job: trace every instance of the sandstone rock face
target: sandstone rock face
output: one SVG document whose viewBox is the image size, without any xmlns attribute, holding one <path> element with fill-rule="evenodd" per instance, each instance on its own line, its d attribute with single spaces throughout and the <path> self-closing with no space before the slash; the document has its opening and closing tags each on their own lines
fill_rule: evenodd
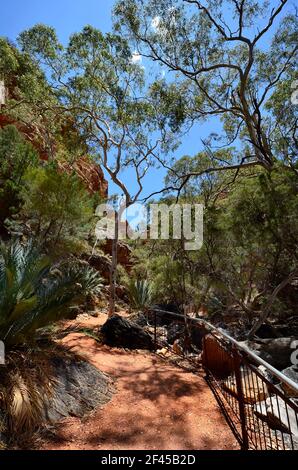
<svg viewBox="0 0 298 470">
<path fill-rule="evenodd" d="M 71 416 L 81 417 L 95 408 L 104 405 L 111 399 L 113 392 L 113 388 L 112 381 L 107 374 L 103 373 L 94 366 L 88 362 L 74 358 L 63 359 L 58 357 L 52 359 L 51 362 L 53 369 L 53 374 L 57 381 L 57 385 L 55 386 L 53 395 L 50 400 L 46 403 L 45 412 L 45 417 L 47 421 L 54 422 L 66 417 Z"/>
<path fill-rule="evenodd" d="M 53 424 L 64 418 L 73 416 L 78 417 L 83 417 L 97 407 L 105 405 L 112 397 L 115 390 L 112 379 L 107 375 L 88 362 L 82 360 L 75 356 L 57 356 L 49 358 L 49 364 L 51 371 L 52 393 L 48 396 L 43 396 L 43 406 L 41 420 L 45 425 L 49 424 Z M 10 437 L 5 426 L 1 426 L 5 421 L 5 415 L 0 408 L 0 449 L 7 444 Z M 40 389 L 41 397 L 44 390 Z"/>
<path fill-rule="evenodd" d="M 123 241 L 119 241 L 117 245 L 117 262 L 120 264 L 125 267 L 125 269 L 129 272 L 131 268 L 133 265 L 131 258 L 132 251 L 130 247 L 125 243 Z M 111 255 L 112 253 L 112 246 L 113 240 L 109 239 L 107 239 L 103 245 L 102 244 L 101 248 L 105 254 Z"/>
<path fill-rule="evenodd" d="M 89 255 L 84 255 L 83 258 L 85 260 L 95 269 L 96 269 L 107 283 L 110 281 L 110 276 L 111 262 L 109 258 L 107 256 L 99 254 L 94 254 L 90 257 Z"/>
<path fill-rule="evenodd" d="M 44 143 L 40 138 L 37 138 L 37 131 L 32 125 L 26 124 L 19 122 L 14 121 L 12 118 L 1 112 L 0 117 L 0 129 L 10 124 L 15 126 L 33 146 L 38 153 L 41 160 L 48 160 L 48 151 Z"/>
<path fill-rule="evenodd" d="M 64 171 L 68 173 L 75 172 L 82 181 L 90 193 L 93 194 L 98 193 L 102 198 L 106 198 L 108 194 L 108 183 L 105 179 L 103 171 L 99 165 L 93 162 L 85 156 L 84 156 L 74 161 L 71 165 L 69 162 L 58 162 L 59 167 Z M 48 160 L 49 156 L 48 148 L 40 138 L 37 138 L 38 133 L 36 129 L 32 126 L 17 122 L 16 122 L 11 118 L 3 113 L 0 113 L 0 129 L 10 124 L 14 125 L 34 147 L 38 153 L 41 160 Z M 53 142 L 53 148 L 55 147 L 55 143 Z"/>
<path fill-rule="evenodd" d="M 143 349 L 154 350 L 154 342 L 152 336 L 146 331 L 136 324 L 118 315 L 114 315 L 109 318 L 103 326 L 102 325 L 101 331 L 105 343 L 111 346 L 116 347 L 122 347 L 130 349 Z"/>
<path fill-rule="evenodd" d="M 69 162 L 59 162 L 59 167 L 67 173 L 71 173 L 74 171 L 82 181 L 90 193 L 93 194 L 98 193 L 102 198 L 106 198 L 108 194 L 108 184 L 104 177 L 104 173 L 100 166 L 90 160 L 86 157 L 82 157 L 74 161 L 71 165 Z"/>
</svg>

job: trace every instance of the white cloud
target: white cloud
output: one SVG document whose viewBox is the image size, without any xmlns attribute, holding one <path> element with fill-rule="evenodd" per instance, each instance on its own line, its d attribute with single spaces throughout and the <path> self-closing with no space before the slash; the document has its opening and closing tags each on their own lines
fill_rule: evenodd
<svg viewBox="0 0 298 470">
<path fill-rule="evenodd" d="M 151 26 L 154 32 L 158 33 L 159 34 L 164 35 L 168 32 L 168 27 L 175 27 L 176 25 L 176 21 L 175 17 L 176 9 L 174 7 L 167 9 L 167 15 L 163 19 L 159 16 L 155 16 L 151 21 Z"/>
<path fill-rule="evenodd" d="M 142 61 L 142 56 L 136 51 L 134 52 L 133 53 L 131 58 L 131 62 L 135 64 L 140 64 Z"/>
<path fill-rule="evenodd" d="M 157 30 L 160 24 L 160 20 L 161 20 L 159 16 L 156 16 L 152 19 L 151 24 L 152 28 L 155 30 Z"/>
</svg>

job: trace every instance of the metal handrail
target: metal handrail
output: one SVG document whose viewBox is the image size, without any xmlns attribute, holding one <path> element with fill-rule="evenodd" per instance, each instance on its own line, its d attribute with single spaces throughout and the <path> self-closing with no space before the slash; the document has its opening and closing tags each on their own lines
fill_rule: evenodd
<svg viewBox="0 0 298 470">
<path fill-rule="evenodd" d="M 203 324 L 205 326 L 210 330 L 212 330 L 219 334 L 231 343 L 235 345 L 238 349 L 244 352 L 260 365 L 263 365 L 273 375 L 298 393 L 298 384 L 286 376 L 281 372 L 275 368 L 270 364 L 261 358 L 247 347 L 236 340 L 224 331 L 221 329 L 216 327 L 207 321 L 206 320 L 188 316 L 189 315 L 184 315 L 173 312 L 168 311 L 159 309 L 151 308 L 151 312 L 152 311 L 169 315 L 177 317 L 183 320 L 187 319 L 197 323 Z"/>
</svg>

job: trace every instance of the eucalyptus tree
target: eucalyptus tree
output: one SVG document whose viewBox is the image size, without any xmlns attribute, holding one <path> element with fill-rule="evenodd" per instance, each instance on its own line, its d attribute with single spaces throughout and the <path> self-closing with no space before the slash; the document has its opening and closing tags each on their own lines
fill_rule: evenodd
<svg viewBox="0 0 298 470">
<path fill-rule="evenodd" d="M 113 33 L 103 34 L 98 30 L 90 26 L 84 27 L 82 31 L 72 35 L 66 47 L 61 46 L 53 29 L 43 25 L 37 25 L 31 29 L 22 33 L 19 38 L 20 46 L 43 70 L 58 101 L 52 108 L 57 115 L 71 120 L 88 146 L 88 150 L 105 170 L 124 198 L 127 208 L 138 200 L 143 190 L 143 180 L 148 170 L 171 140 L 171 133 L 159 133 L 159 121 L 153 97 L 148 93 L 148 87 L 144 75 L 144 69 L 139 61 L 139 57 L 130 48 L 126 40 Z M 117 257 L 117 245 L 119 225 L 117 212 L 112 256 L 110 313 L 114 313 Z M 132 181 L 131 185 L 124 182 L 122 173 L 129 168 Z"/>
<path fill-rule="evenodd" d="M 209 141 L 210 147 L 228 148 L 233 142 L 238 151 L 232 161 L 221 160 L 216 153 L 211 152 L 213 160 L 212 165 L 177 176 L 176 187 L 180 190 L 190 177 L 213 172 L 259 165 L 270 171 L 278 159 L 282 159 L 285 164 L 294 168 L 297 162 L 297 108 L 291 102 L 291 83 L 297 75 L 295 64 L 297 57 L 297 14 L 287 0 L 265 1 L 241 0 L 119 0 L 115 8 L 116 20 L 115 27 L 127 35 L 140 55 L 144 56 L 161 66 L 169 78 L 158 79 L 154 88 L 164 105 L 170 122 L 179 125 L 205 121 L 215 117 L 222 122 L 222 135 L 211 133 Z M 292 119 L 284 119 L 281 112 L 284 107 L 292 108 L 287 113 Z M 277 110 L 281 121 L 276 123 Z"/>
</svg>

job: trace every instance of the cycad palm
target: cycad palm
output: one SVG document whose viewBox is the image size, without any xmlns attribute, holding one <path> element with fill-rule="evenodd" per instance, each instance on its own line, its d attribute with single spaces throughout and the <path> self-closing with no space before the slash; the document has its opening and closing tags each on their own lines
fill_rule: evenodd
<svg viewBox="0 0 298 470">
<path fill-rule="evenodd" d="M 0 339 L 4 341 L 7 346 L 32 339 L 37 329 L 63 317 L 69 313 L 70 307 L 80 302 L 86 293 L 99 287 L 100 279 L 97 273 L 88 266 L 72 262 L 64 263 L 53 267 L 49 258 L 41 254 L 37 248 L 30 242 L 25 246 L 18 242 L 14 242 L 7 246 L 2 245 L 0 253 Z"/>
</svg>

